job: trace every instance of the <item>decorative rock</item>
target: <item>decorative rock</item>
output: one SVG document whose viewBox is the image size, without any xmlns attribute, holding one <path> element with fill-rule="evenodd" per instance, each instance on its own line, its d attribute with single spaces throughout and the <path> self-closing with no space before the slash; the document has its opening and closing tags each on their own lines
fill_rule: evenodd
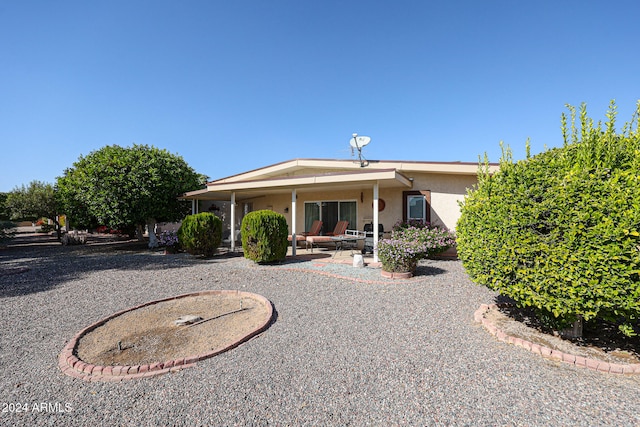
<svg viewBox="0 0 640 427">
<path fill-rule="evenodd" d="M 363 256 L 360 254 L 354 254 L 353 261 L 353 267 L 361 268 L 365 266 L 364 265 Z"/>
<path fill-rule="evenodd" d="M 177 326 L 182 326 L 192 324 L 199 321 L 203 320 L 201 317 L 193 315 L 184 315 L 175 320 L 174 323 Z"/>
</svg>

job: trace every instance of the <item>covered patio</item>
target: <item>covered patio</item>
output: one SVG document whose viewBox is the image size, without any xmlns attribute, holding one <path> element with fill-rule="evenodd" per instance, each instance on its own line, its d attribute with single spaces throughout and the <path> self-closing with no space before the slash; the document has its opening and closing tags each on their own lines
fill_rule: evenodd
<svg viewBox="0 0 640 427">
<path fill-rule="evenodd" d="M 296 235 L 304 231 L 304 211 L 299 209 L 300 200 L 319 200 L 326 199 L 339 192 L 344 198 L 347 193 L 360 207 L 359 218 L 366 218 L 373 226 L 373 230 L 377 230 L 380 222 L 379 213 L 381 205 L 380 190 L 396 189 L 405 190 L 412 188 L 412 180 L 394 169 L 358 169 L 356 170 L 327 172 L 312 174 L 285 176 L 270 176 L 263 174 L 255 179 L 232 180 L 233 177 L 208 183 L 206 188 L 184 194 L 181 199 L 192 200 L 192 213 L 198 213 L 198 201 L 218 201 L 230 203 L 230 247 L 233 252 L 238 244 L 237 233 L 242 217 L 247 211 L 237 212 L 237 206 L 241 203 L 245 206 L 253 206 L 254 202 L 268 209 L 279 211 L 274 205 L 280 201 L 286 205 L 281 212 L 287 217 L 293 241 L 296 242 Z M 294 245 L 288 249 L 291 256 L 311 255 L 311 252 Z M 349 224 L 348 229 L 362 230 L 364 224 L 356 220 L 354 224 Z M 379 262 L 375 250 L 371 257 L 371 263 Z M 334 259 L 348 261 L 343 254 L 338 254 Z M 374 248 L 377 244 L 378 234 L 374 233 Z M 371 200 L 371 205 L 365 205 L 365 195 L 367 200 Z M 333 255 L 332 245 L 327 249 Z M 345 251 L 348 255 L 351 260 L 351 251 Z"/>
</svg>

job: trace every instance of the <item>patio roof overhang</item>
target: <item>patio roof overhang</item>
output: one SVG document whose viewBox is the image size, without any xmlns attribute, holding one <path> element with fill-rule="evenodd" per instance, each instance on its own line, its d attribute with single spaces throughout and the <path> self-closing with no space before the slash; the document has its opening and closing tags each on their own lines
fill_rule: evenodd
<svg viewBox="0 0 640 427">
<path fill-rule="evenodd" d="M 211 183 L 204 189 L 186 193 L 179 198 L 186 200 L 230 200 L 232 192 L 236 194 L 236 200 L 245 200 L 271 194 L 282 194 L 289 193 L 294 189 L 299 193 L 315 191 L 339 190 L 353 189 L 351 190 L 371 189 L 376 182 L 380 188 L 412 188 L 413 181 L 394 169 L 368 169 L 359 171 L 336 172 L 313 175 L 301 175 L 252 180 L 216 183 Z"/>
</svg>

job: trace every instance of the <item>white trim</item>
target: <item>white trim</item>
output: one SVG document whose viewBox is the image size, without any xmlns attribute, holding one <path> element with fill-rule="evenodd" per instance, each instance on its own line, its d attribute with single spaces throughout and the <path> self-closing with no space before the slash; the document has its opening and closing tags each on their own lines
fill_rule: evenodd
<svg viewBox="0 0 640 427">
<path fill-rule="evenodd" d="M 296 201 L 297 197 L 296 188 L 292 189 L 291 200 L 292 206 L 291 204 L 292 226 L 291 224 L 292 230 L 292 256 L 296 256 L 296 249 L 297 245 L 296 232 L 297 228 L 296 221 Z"/>
<path fill-rule="evenodd" d="M 235 253 L 236 241 L 235 223 L 236 221 L 235 207 L 236 205 L 236 196 L 235 192 L 231 192 L 230 209 L 230 214 L 231 218 L 230 225 L 231 228 L 230 233 L 231 251 Z"/>
<path fill-rule="evenodd" d="M 373 249 L 373 261 L 378 263 L 378 253 L 377 249 L 379 233 L 378 234 L 379 226 L 379 213 L 378 209 L 379 203 L 379 182 L 375 182 L 373 188 Z"/>
</svg>

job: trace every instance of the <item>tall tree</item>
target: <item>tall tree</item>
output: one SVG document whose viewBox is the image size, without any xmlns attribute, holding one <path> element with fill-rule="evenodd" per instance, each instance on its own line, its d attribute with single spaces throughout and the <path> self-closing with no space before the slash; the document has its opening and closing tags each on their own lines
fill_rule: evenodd
<svg viewBox="0 0 640 427">
<path fill-rule="evenodd" d="M 115 229 L 131 231 L 137 230 L 140 238 L 145 224 L 149 226 L 150 234 L 150 246 L 155 246 L 155 236 L 153 230 L 156 221 L 176 221 L 188 214 L 190 206 L 187 202 L 181 201 L 176 197 L 185 192 L 201 188 L 205 177 L 197 173 L 179 156 L 151 146 L 135 144 L 131 147 L 107 146 L 82 157 L 57 180 L 57 195 L 63 212 L 67 213 L 74 226 L 90 227 L 99 224 Z"/>
</svg>

